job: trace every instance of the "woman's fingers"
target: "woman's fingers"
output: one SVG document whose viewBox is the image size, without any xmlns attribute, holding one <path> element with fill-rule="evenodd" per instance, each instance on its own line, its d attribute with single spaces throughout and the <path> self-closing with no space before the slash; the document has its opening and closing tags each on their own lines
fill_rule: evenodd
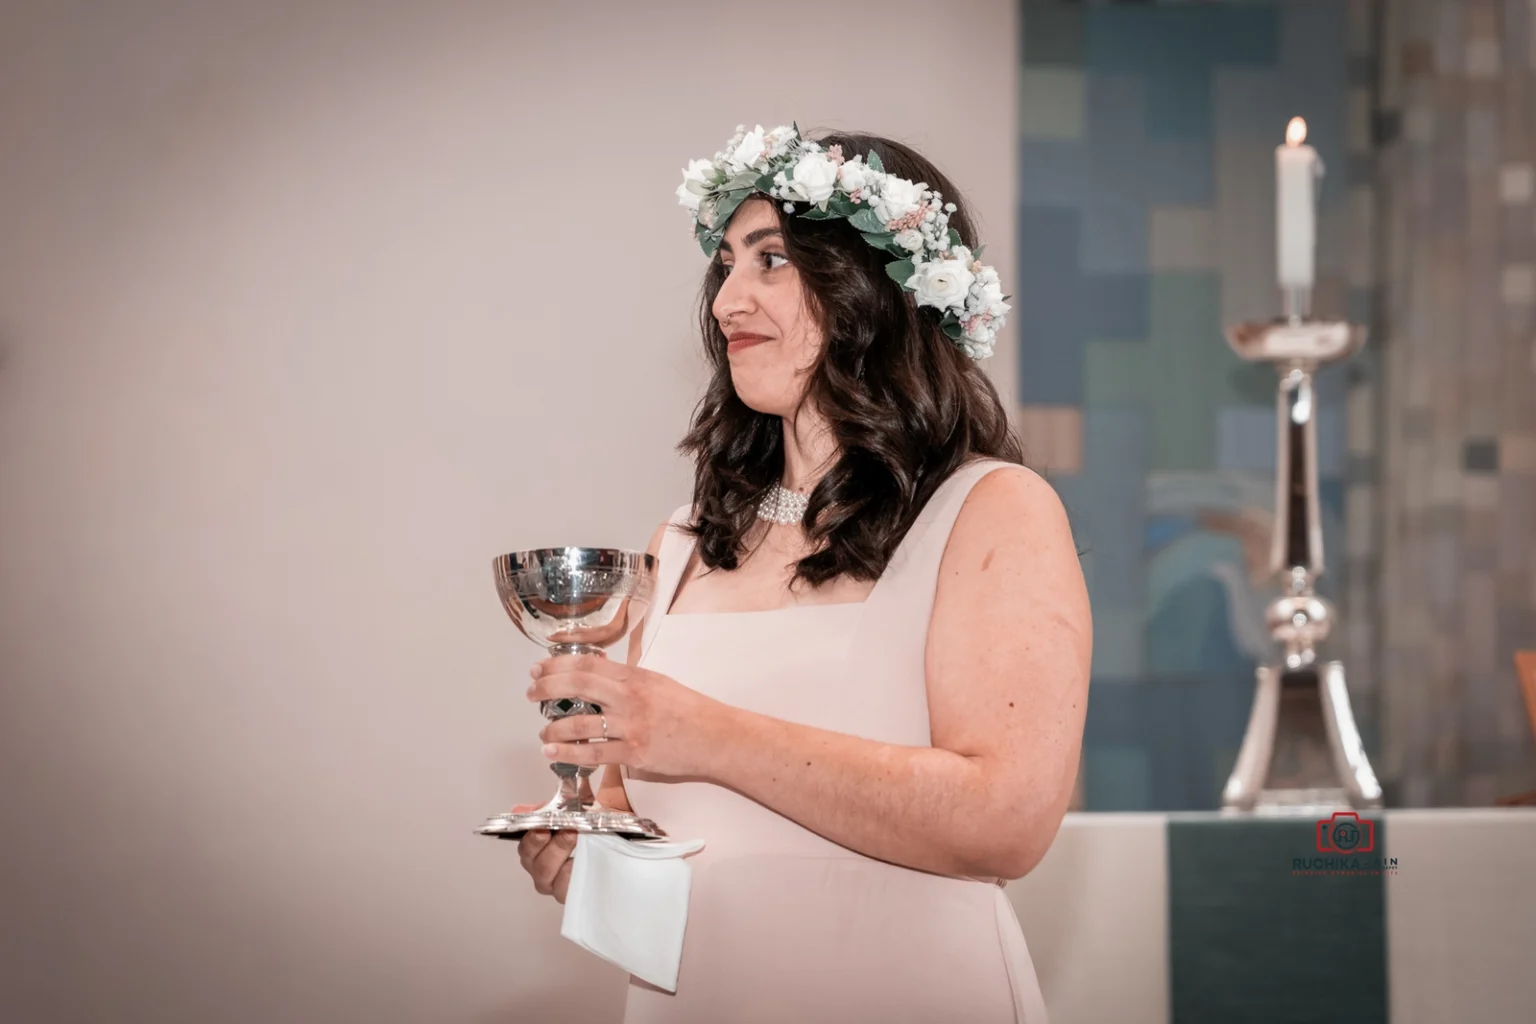
<svg viewBox="0 0 1536 1024">
<path fill-rule="evenodd" d="M 577 833 L 568 829 L 556 834 L 544 844 L 534 856 L 529 871 L 533 878 L 536 891 L 546 895 L 554 895 L 554 884 L 557 876 L 568 861 L 576 843 Z"/>
<path fill-rule="evenodd" d="M 534 858 L 543 850 L 550 840 L 551 836 L 550 832 L 546 830 L 531 830 L 520 837 L 518 846 L 520 861 L 523 868 L 532 874 Z"/>
<path fill-rule="evenodd" d="M 606 764 L 634 764 L 625 757 L 633 748 L 624 742 L 611 740 L 607 742 L 569 743 L 547 743 L 540 749 L 548 761 L 583 766 L 596 766 Z"/>
<path fill-rule="evenodd" d="M 567 859 L 556 874 L 552 887 L 552 894 L 559 903 L 564 904 L 567 896 L 573 864 L 573 859 Z"/>
<path fill-rule="evenodd" d="M 616 679 L 589 671 L 577 670 L 561 667 L 550 667 L 532 682 L 527 691 L 530 700 L 556 700 L 566 698 L 582 699 L 605 707 L 614 703 L 627 693 L 626 685 Z"/>
<path fill-rule="evenodd" d="M 539 733 L 542 742 L 574 742 L 580 740 L 603 740 L 604 736 L 603 716 L 583 714 L 569 716 L 548 722 Z M 607 716 L 607 739 L 617 739 L 622 735 L 618 721 L 612 716 Z"/>
</svg>

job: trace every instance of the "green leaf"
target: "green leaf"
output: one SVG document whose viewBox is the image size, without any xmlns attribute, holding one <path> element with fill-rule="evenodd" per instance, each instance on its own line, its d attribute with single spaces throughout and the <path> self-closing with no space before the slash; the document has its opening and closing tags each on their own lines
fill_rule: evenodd
<svg viewBox="0 0 1536 1024">
<path fill-rule="evenodd" d="M 746 188 L 747 189 L 754 189 L 760 176 L 758 172 L 749 168 L 735 175 L 726 182 L 724 187 L 727 191 Z"/>
<path fill-rule="evenodd" d="M 773 173 L 766 173 L 755 179 L 753 186 L 756 190 L 766 193 L 770 192 L 774 185 L 774 177 Z"/>
<path fill-rule="evenodd" d="M 744 200 L 754 193 L 750 190 L 741 190 L 726 194 L 719 202 L 716 211 L 713 231 L 723 234 L 729 219 Z"/>
<path fill-rule="evenodd" d="M 872 148 L 865 156 L 865 164 L 875 171 L 880 172 L 884 171 L 883 165 L 877 153 Z"/>
<path fill-rule="evenodd" d="M 877 233 L 884 233 L 888 230 L 885 222 L 870 207 L 861 207 L 848 219 L 851 225 L 862 232 Z"/>
<path fill-rule="evenodd" d="M 798 215 L 810 220 L 819 220 L 832 219 L 833 215 L 815 206 L 811 206 Z"/>
<path fill-rule="evenodd" d="M 835 192 L 828 202 L 828 208 L 830 212 L 842 217 L 851 217 L 861 208 L 859 204 L 848 198 L 847 194 L 840 192 Z"/>
<path fill-rule="evenodd" d="M 886 272 L 889 277 L 905 288 L 905 282 L 915 274 L 915 266 L 910 258 L 893 262 L 886 265 Z"/>
<path fill-rule="evenodd" d="M 973 251 L 973 258 L 979 260 L 982 256 L 987 246 L 983 245 Z"/>
<path fill-rule="evenodd" d="M 869 232 L 863 232 L 862 235 L 865 241 L 874 247 L 884 249 L 890 246 L 894 240 L 894 233 L 890 232 L 873 233 Z"/>
<path fill-rule="evenodd" d="M 959 340 L 963 335 L 963 331 L 961 326 L 958 321 L 953 318 L 953 313 L 946 315 L 945 320 L 941 322 L 941 329 L 946 336 L 953 340 Z"/>
<path fill-rule="evenodd" d="M 951 227 L 948 231 L 948 239 L 950 247 L 960 246 L 962 243 L 960 233 L 955 229 Z"/>
</svg>

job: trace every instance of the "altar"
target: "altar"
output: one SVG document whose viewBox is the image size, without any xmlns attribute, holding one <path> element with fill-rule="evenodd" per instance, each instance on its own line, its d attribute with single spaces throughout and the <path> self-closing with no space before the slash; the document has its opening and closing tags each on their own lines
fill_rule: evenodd
<svg viewBox="0 0 1536 1024">
<path fill-rule="evenodd" d="M 1401 1024 L 1503 1024 L 1536 1019 L 1536 808 L 1380 810 L 1361 816 L 1354 850 L 1319 849 L 1318 820 L 1201 813 L 1076 813 L 1068 814 L 1054 845 L 1036 870 L 1007 889 L 1025 932 L 1054 1024 L 1344 1021 Z"/>
</svg>

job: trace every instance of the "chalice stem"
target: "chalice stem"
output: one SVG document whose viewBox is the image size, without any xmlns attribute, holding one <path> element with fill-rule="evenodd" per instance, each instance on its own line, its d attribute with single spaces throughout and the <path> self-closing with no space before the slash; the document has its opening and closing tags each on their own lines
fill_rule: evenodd
<svg viewBox="0 0 1536 1024">
<path fill-rule="evenodd" d="M 560 788 L 556 798 L 558 808 L 565 811 L 578 812 L 595 804 L 595 798 L 588 779 L 594 770 L 593 766 L 580 766 L 556 761 L 550 766 L 560 780 Z"/>
</svg>

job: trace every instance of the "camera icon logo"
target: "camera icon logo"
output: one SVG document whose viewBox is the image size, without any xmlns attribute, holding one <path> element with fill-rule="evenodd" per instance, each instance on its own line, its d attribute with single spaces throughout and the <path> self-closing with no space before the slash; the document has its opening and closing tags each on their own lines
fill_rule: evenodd
<svg viewBox="0 0 1536 1024">
<path fill-rule="evenodd" d="M 1374 821 L 1363 819 L 1354 811 L 1333 812 L 1329 819 L 1319 820 L 1316 824 L 1316 844 L 1318 852 L 1337 854 L 1362 854 L 1374 851 Z"/>
</svg>

